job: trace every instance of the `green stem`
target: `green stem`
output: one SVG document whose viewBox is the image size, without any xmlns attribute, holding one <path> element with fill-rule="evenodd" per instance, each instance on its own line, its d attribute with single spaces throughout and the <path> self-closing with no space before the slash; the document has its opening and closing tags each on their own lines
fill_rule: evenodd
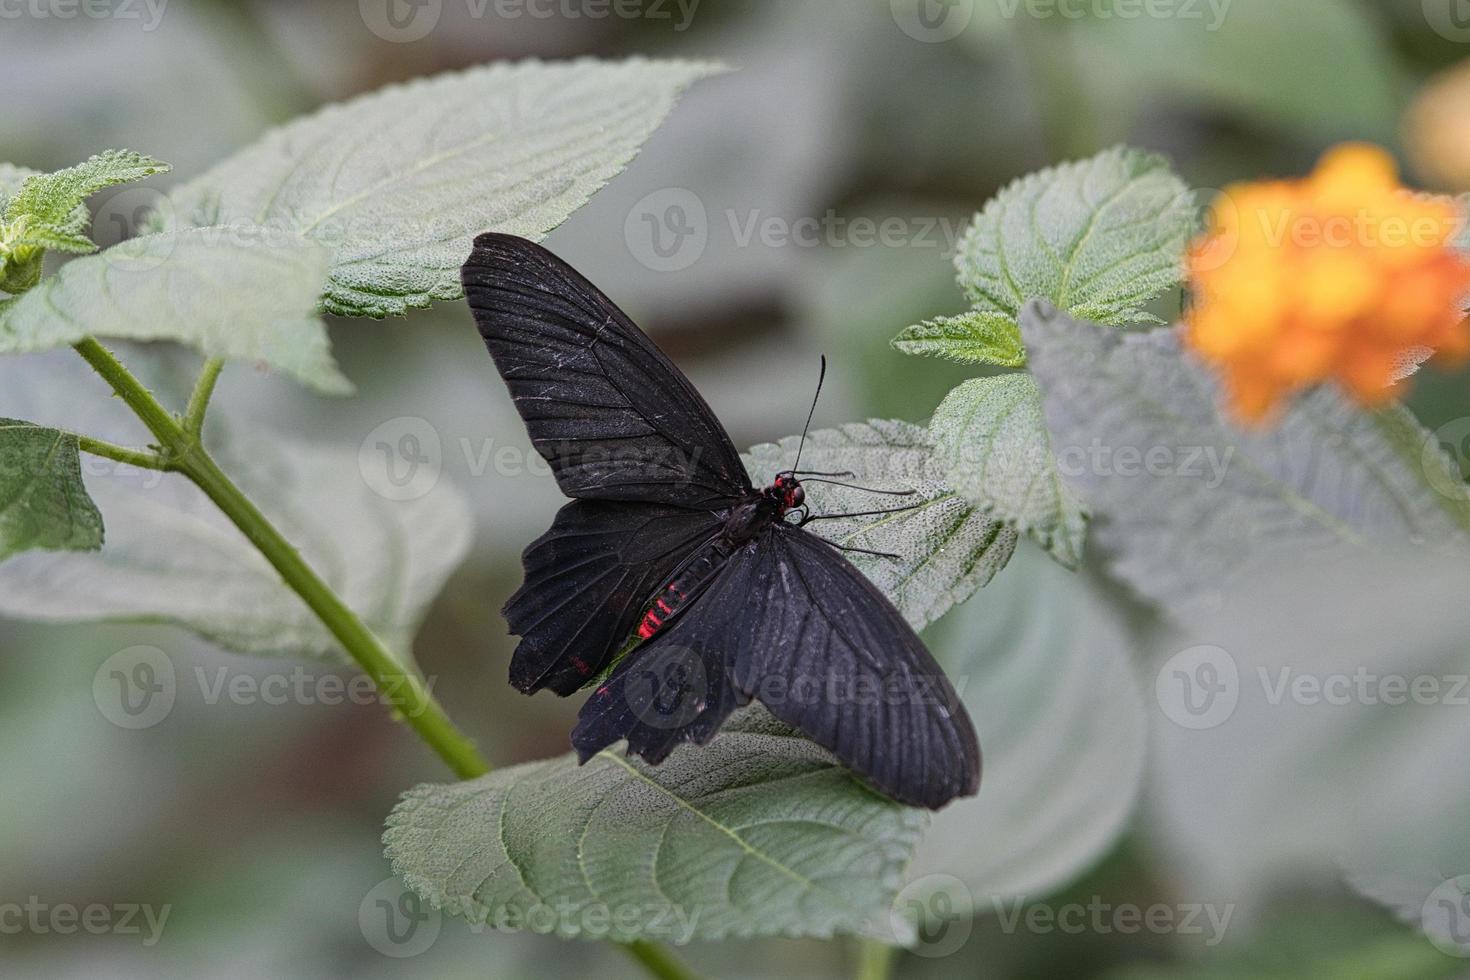
<svg viewBox="0 0 1470 980">
<path fill-rule="evenodd" d="M 691 971 L 679 961 L 665 948 L 656 944 L 643 941 L 634 941 L 623 946 L 630 956 L 639 962 L 651 976 L 664 980 L 698 980 L 698 975 Z"/>
<path fill-rule="evenodd" d="M 489 771 L 489 766 L 471 741 L 457 730 L 416 673 L 404 669 L 369 628 L 358 618 L 220 468 L 194 437 L 111 353 L 90 337 L 76 344 L 77 350 L 152 431 L 176 470 L 190 478 L 252 542 L 348 652 L 410 726 L 429 744 L 461 779 L 475 778 Z"/>
<path fill-rule="evenodd" d="M 222 358 L 210 358 L 205 362 L 190 398 L 185 413 L 184 430 L 197 441 L 201 436 L 207 410 L 224 363 Z"/>
<path fill-rule="evenodd" d="M 123 364 L 95 339 L 86 338 L 74 347 L 139 417 L 159 441 L 164 455 L 150 457 L 163 468 L 179 472 L 195 483 L 248 538 L 331 632 L 408 724 L 462 780 L 485 775 L 491 768 L 471 740 L 457 729 L 416 673 L 404 669 L 375 635 L 314 571 L 293 547 L 218 466 L 201 444 L 199 436 L 208 403 L 223 363 L 214 358 L 206 363 L 182 420 L 169 413 Z M 653 976 L 665 980 L 698 980 L 667 949 L 651 942 L 635 941 L 621 946 Z M 89 439 L 87 449 L 112 459 L 124 452 L 140 465 L 148 455 Z"/>
<path fill-rule="evenodd" d="M 859 948 L 859 960 L 856 976 L 857 980 L 888 980 L 896 951 L 895 948 L 872 940 L 861 940 Z"/>
<path fill-rule="evenodd" d="M 75 435 L 79 449 L 88 454 L 136 466 L 141 468 L 166 472 L 174 469 L 173 465 L 160 455 L 148 451 L 133 449 L 83 435 Z"/>
</svg>

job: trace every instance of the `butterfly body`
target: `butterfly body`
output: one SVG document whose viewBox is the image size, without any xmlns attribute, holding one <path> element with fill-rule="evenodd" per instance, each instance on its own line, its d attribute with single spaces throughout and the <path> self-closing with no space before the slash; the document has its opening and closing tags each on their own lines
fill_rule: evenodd
<svg viewBox="0 0 1470 980">
<path fill-rule="evenodd" d="M 553 254 L 521 238 L 490 233 L 479 237 L 461 275 L 479 329 L 533 441 L 570 501 L 524 554 L 525 582 L 503 609 L 511 631 L 522 638 L 511 661 L 510 682 L 527 694 L 545 688 L 567 697 L 599 679 L 580 713 L 571 741 L 584 760 L 624 738 L 630 751 L 657 765 L 679 744 L 708 742 L 733 710 L 759 699 L 772 714 L 827 748 L 870 785 L 902 802 L 934 808 L 978 789 L 980 757 L 974 729 L 951 684 L 891 602 L 830 544 L 803 528 L 811 518 L 797 472 L 783 471 L 764 489 L 754 486 L 725 430 L 686 377 L 608 298 Z"/>
</svg>

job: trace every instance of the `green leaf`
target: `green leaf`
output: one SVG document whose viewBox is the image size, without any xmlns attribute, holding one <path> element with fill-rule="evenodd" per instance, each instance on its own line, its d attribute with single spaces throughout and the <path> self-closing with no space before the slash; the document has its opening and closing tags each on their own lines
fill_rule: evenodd
<svg viewBox="0 0 1470 980">
<path fill-rule="evenodd" d="M 88 495 L 82 479 L 77 441 L 73 435 L 21 421 L 0 418 L 0 561 L 30 549 L 67 550 L 95 550 L 103 546 L 103 518 Z"/>
<path fill-rule="evenodd" d="M 347 394 L 353 389 L 333 362 L 324 325 L 317 314 L 318 295 L 330 258 L 322 247 L 257 228 L 237 227 L 200 229 L 143 236 L 120 243 L 97 255 L 74 260 L 36 287 L 0 310 L 0 353 L 28 352 L 69 345 L 87 336 L 181 341 L 209 355 L 273 367 L 326 394 Z"/>
<path fill-rule="evenodd" d="M 1004 314 L 973 311 L 956 316 L 942 317 L 905 328 L 892 342 L 894 348 L 908 354 L 937 356 L 961 363 L 1021 367 L 1025 365 L 1025 352 L 1015 320 Z"/>
<path fill-rule="evenodd" d="M 1191 894 L 1233 896 L 1242 916 L 1255 917 L 1270 895 L 1315 873 L 1335 877 L 1347 870 L 1359 888 L 1402 909 L 1407 884 L 1420 889 L 1412 907 L 1445 926 L 1439 897 L 1459 908 L 1457 889 L 1435 896 L 1436 889 L 1470 864 L 1470 785 L 1455 777 L 1470 730 L 1466 707 L 1470 625 L 1470 563 L 1465 553 L 1443 556 L 1401 543 L 1375 551 L 1301 556 L 1236 583 L 1217 604 L 1156 645 L 1158 707 L 1149 801 L 1162 848 L 1190 858 L 1177 869 L 1178 886 Z M 1463 929 L 1454 939 L 1470 952 Z"/>
<path fill-rule="evenodd" d="M 498 64 L 413 82 L 333 106 L 274 131 L 173 194 L 176 221 L 197 226 L 242 222 L 287 230 L 333 246 L 335 254 L 323 300 L 329 313 L 383 317 L 463 296 L 458 272 L 477 234 L 491 229 L 540 240 L 625 167 L 686 86 L 719 70 L 708 62 L 628 60 Z"/>
<path fill-rule="evenodd" d="M 169 172 L 168 164 L 129 150 L 108 150 L 91 157 L 82 164 L 51 173 L 30 175 L 9 202 L 5 216 L 8 220 L 27 214 L 47 225 L 58 228 L 66 227 L 80 204 L 89 196 L 108 187 L 141 179 L 154 174 Z"/>
<path fill-rule="evenodd" d="M 990 516 L 1008 522 L 1037 541 L 1061 563 L 1072 569 L 1079 564 L 1086 533 L 1087 513 L 1060 474 L 1043 416 L 1040 393 L 1032 376 L 1022 373 L 970 380 L 954 389 L 936 411 L 928 431 L 937 457 L 944 467 L 947 483 Z"/>
<path fill-rule="evenodd" d="M 936 815 L 912 865 L 905 896 L 921 899 L 927 876 L 954 876 L 962 881 L 977 914 L 993 913 L 1016 900 L 1036 900 L 1073 880 L 1114 846 L 1133 813 L 1145 770 L 1148 718 L 1132 658 L 1134 646 L 1115 605 L 1110 606 L 1085 579 L 1044 558 L 1039 550 L 1022 546 L 1004 575 L 925 634 L 926 641 L 955 683 L 979 731 L 986 764 L 979 796 L 957 801 Z"/>
<path fill-rule="evenodd" d="M 1432 474 L 1454 472 L 1438 446 L 1404 411 L 1372 412 L 1356 406 L 1330 386 L 1299 397 L 1273 428 L 1261 431 L 1243 431 L 1220 413 L 1221 391 L 1215 375 L 1182 351 L 1176 331 L 1169 327 L 1145 334 L 1125 334 L 1076 320 L 1040 302 L 1026 309 L 1022 326 L 1056 454 L 1095 514 L 1106 518 L 1093 533 L 1118 575 L 1148 597 L 1176 611 L 1217 601 L 1218 594 L 1262 564 L 1327 548 L 1368 549 L 1383 543 L 1464 546 L 1467 515 L 1464 490 L 1436 492 Z"/>
<path fill-rule="evenodd" d="M 203 494 L 182 478 L 113 465 L 110 475 L 92 480 L 93 495 L 110 522 L 107 545 L 94 555 L 27 554 L 0 565 L 0 614 L 48 622 L 163 622 L 186 628 L 227 649 L 254 655 L 280 655 L 342 660 L 336 641 L 261 555 Z M 471 521 L 463 497 L 444 481 L 420 499 L 395 503 L 375 494 L 362 478 L 357 452 L 298 443 L 282 436 L 228 443 L 221 463 L 330 585 L 406 663 L 421 617 L 469 546 Z"/>
<path fill-rule="evenodd" d="M 6 225 L 22 224 L 21 242 L 46 248 L 75 252 L 90 252 L 97 248 L 87 235 L 91 215 L 84 204 L 86 198 L 105 188 L 170 170 L 166 163 L 128 150 L 108 150 L 91 157 L 84 163 L 52 173 L 28 173 L 17 190 L 7 194 L 3 215 Z"/>
<path fill-rule="evenodd" d="M 1001 192 L 977 215 L 963 238 L 955 259 L 959 282 L 977 311 L 1000 313 L 1016 319 L 1027 300 L 1043 298 L 1082 317 L 1117 325 L 1154 320 L 1141 306 L 1181 280 L 1184 252 L 1197 223 L 1190 194 L 1163 158 L 1126 148 L 1113 148 L 1090 159 L 1058 166 L 1020 179 Z"/>
<path fill-rule="evenodd" d="M 811 528 L 836 543 L 900 555 L 898 560 L 858 554 L 847 556 L 888 596 L 917 630 L 937 619 L 986 585 L 1011 557 L 1017 541 L 1016 532 L 1001 521 L 985 515 L 945 485 L 942 465 L 934 456 L 923 427 L 895 420 L 873 420 L 810 433 L 802 457 L 803 469 L 853 472 L 843 481 L 878 490 L 915 490 L 915 497 L 898 497 L 810 482 L 806 484 L 807 502 L 815 514 L 864 512 L 920 504 L 913 509 L 891 514 L 820 522 Z M 799 437 L 792 436 L 778 443 L 755 446 L 743 459 L 756 485 L 763 485 L 794 463 Z"/>
<path fill-rule="evenodd" d="M 417 786 L 392 811 L 384 838 L 387 855 L 406 884 L 435 907 L 496 928 L 540 928 L 567 937 L 664 940 L 678 943 L 746 936 L 830 936 L 841 933 L 894 934 L 888 910 L 927 816 L 864 790 L 829 754 L 753 707 L 735 716 L 706 747 L 681 746 L 658 768 L 605 751 L 578 768 L 574 755 L 503 769 L 467 783 Z"/>
</svg>

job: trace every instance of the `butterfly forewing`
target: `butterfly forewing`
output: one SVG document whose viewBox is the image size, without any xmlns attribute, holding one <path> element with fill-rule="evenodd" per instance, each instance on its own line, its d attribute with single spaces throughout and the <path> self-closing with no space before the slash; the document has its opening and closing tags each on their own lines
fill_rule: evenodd
<svg viewBox="0 0 1470 980">
<path fill-rule="evenodd" d="M 731 500 L 751 491 L 749 479 L 730 439 L 701 396 L 659 349 L 595 286 L 540 246 L 510 235 L 479 235 L 461 275 L 479 331 L 508 386 L 537 450 L 548 462 L 563 492 L 570 497 L 657 502 L 695 509 Z"/>
</svg>

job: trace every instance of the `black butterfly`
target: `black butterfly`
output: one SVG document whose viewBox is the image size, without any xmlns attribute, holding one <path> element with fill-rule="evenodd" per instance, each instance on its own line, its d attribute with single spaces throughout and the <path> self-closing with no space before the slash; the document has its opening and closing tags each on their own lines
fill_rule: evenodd
<svg viewBox="0 0 1470 980">
<path fill-rule="evenodd" d="M 765 489 L 754 488 L 723 426 L 685 376 L 606 296 L 560 259 L 529 241 L 499 233 L 478 236 L 461 276 L 477 325 L 538 450 L 571 501 L 524 554 L 525 582 L 503 609 L 512 632 L 522 637 L 509 669 L 512 684 L 527 694 L 546 687 L 565 697 L 597 679 L 571 738 L 583 761 L 624 737 L 630 751 L 657 765 L 681 742 L 707 743 L 734 709 L 758 698 L 775 716 L 827 748 L 874 787 L 901 802 L 935 808 L 978 789 L 980 756 L 973 724 L 939 666 L 887 598 L 831 545 L 801 527 L 811 520 L 798 470 L 783 472 Z"/>
</svg>

